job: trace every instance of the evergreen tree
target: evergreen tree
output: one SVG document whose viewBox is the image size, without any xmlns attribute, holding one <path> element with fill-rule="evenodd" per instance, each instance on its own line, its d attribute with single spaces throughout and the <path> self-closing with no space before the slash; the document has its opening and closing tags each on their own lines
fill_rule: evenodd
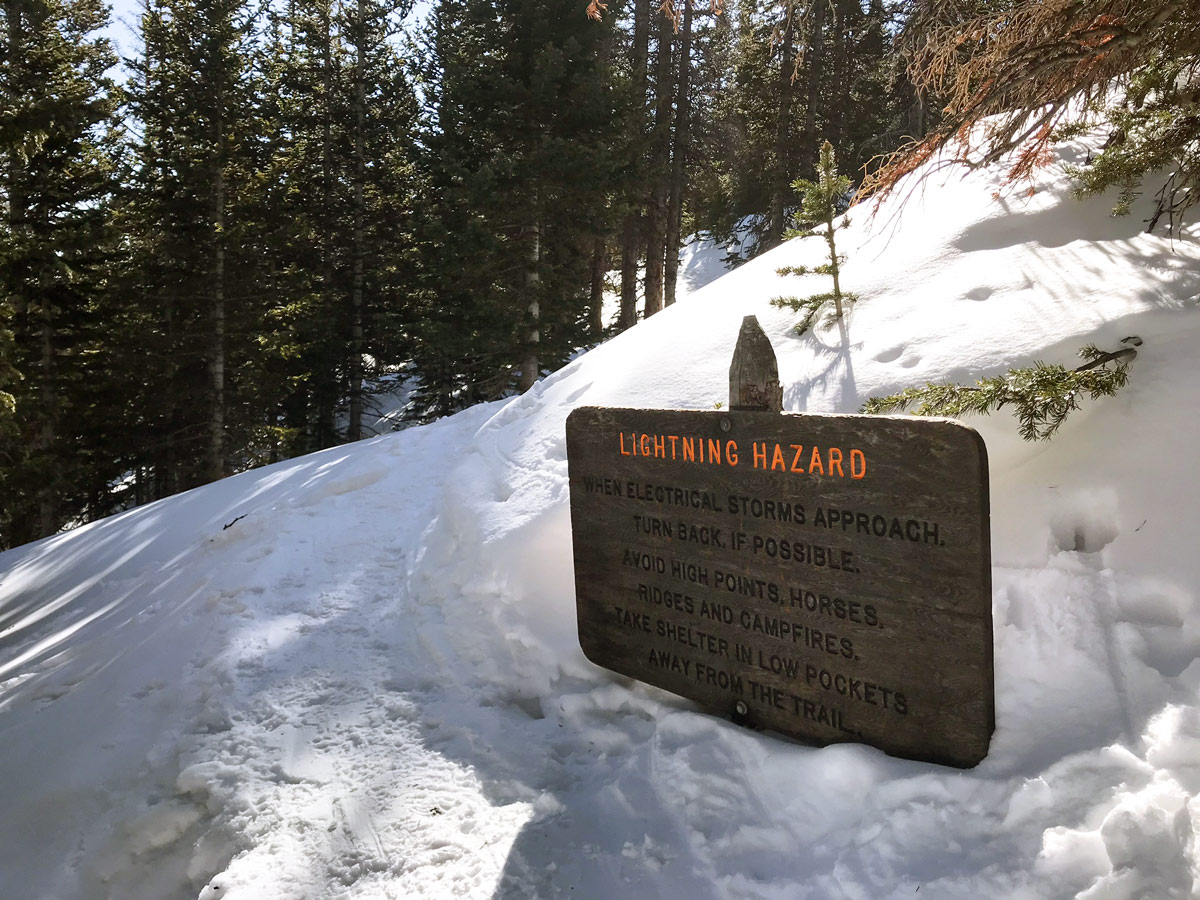
<svg viewBox="0 0 1200 900">
<path fill-rule="evenodd" d="M 243 466 L 239 455 L 265 417 L 255 385 L 244 383 L 236 362 L 252 358 L 263 312 L 260 304 L 263 264 L 257 230 L 261 221 L 258 196 L 262 163 L 260 109 L 251 90 L 253 22 L 234 0 L 148 0 L 142 21 L 143 55 L 132 63 L 134 74 L 129 89 L 133 113 L 141 126 L 131 193 L 124 215 L 134 255 L 133 282 L 141 308 L 153 323 L 149 337 L 156 381 L 146 384 L 146 432 L 153 437 L 153 455 L 145 461 L 153 470 L 156 497 L 211 480 Z"/>
<path fill-rule="evenodd" d="M 349 168 L 348 272 L 349 276 L 346 353 L 348 385 L 346 440 L 361 438 L 366 355 L 375 359 L 404 358 L 410 348 L 402 332 L 410 326 L 411 298 L 407 283 L 413 275 L 412 217 L 416 183 L 413 137 L 416 119 L 416 99 L 406 75 L 406 68 L 392 44 L 396 22 L 409 12 L 411 0 L 398 3 L 358 0 L 341 8 L 341 25 L 349 62 L 346 106 Z"/>
<path fill-rule="evenodd" d="M 277 265 L 270 317 L 276 327 L 269 337 L 291 389 L 280 410 L 280 435 L 286 438 L 289 450 L 313 449 L 360 437 L 367 374 L 364 363 L 406 359 L 413 261 L 415 97 L 392 37 L 407 7 L 366 1 L 336 7 L 325 0 L 298 0 L 274 18 L 269 70 L 279 129 L 270 166 L 276 189 L 274 220 L 279 230 L 270 252 Z M 345 431 L 338 430 L 338 414 L 344 412 Z"/>
<path fill-rule="evenodd" d="M 328 0 L 299 0 L 271 13 L 265 52 L 265 78 L 271 100 L 272 141 L 268 183 L 272 226 L 268 250 L 272 266 L 265 340 L 273 371 L 283 380 L 281 401 L 272 419 L 282 455 L 319 449 L 337 443 L 336 413 L 343 386 L 339 371 L 344 372 L 339 310 L 344 306 L 339 291 L 340 246 L 345 218 L 346 155 L 343 134 L 345 53 L 336 30 L 334 4 Z"/>
<path fill-rule="evenodd" d="M 426 35 L 425 92 L 429 114 L 427 167 L 433 214 L 425 225 L 425 289 L 416 359 L 425 411 L 437 412 L 530 386 L 545 363 L 557 364 L 587 336 L 595 238 L 610 233 L 609 200 L 616 183 L 611 148 L 612 103 L 606 73 L 599 68 L 605 26 L 588 21 L 566 0 L 444 0 L 435 10 Z"/>
<path fill-rule="evenodd" d="M 892 77 L 898 51 L 892 38 L 904 10 L 890 0 L 746 0 L 731 8 L 736 36 L 729 81 L 718 90 L 711 124 L 704 126 L 722 137 L 712 148 L 720 160 L 717 174 L 696 187 L 697 226 L 724 238 L 749 225 L 750 256 L 780 242 L 791 216 L 792 181 L 817 166 L 821 144 L 828 139 L 849 172 L 859 172 L 876 155 L 902 143 L 907 84 Z"/>
<path fill-rule="evenodd" d="M 844 220 L 840 224 L 835 222 L 840 210 L 846 206 L 851 184 L 849 177 L 838 174 L 832 145 L 827 141 L 822 144 L 817 170 L 817 181 L 797 180 L 792 186 L 803 195 L 798 216 L 803 226 L 789 232 L 786 237 L 823 237 L 827 246 L 829 262 L 812 268 L 801 266 L 778 269 L 780 275 L 799 275 L 817 274 L 832 277 L 833 291 L 816 293 L 805 298 L 775 298 L 771 304 L 806 313 L 796 328 L 797 334 L 803 334 L 811 327 L 825 304 L 833 301 L 836 319 L 843 319 L 846 305 L 858 299 L 855 294 L 842 292 L 840 284 L 840 271 L 846 257 L 838 254 L 836 243 L 836 231 L 848 223 Z"/>
<path fill-rule="evenodd" d="M 772 36 L 772 43 L 778 46 L 773 103 L 773 135 L 768 189 L 769 199 L 763 241 L 765 250 L 775 246 L 781 241 L 788 212 L 785 207 L 790 193 L 787 189 L 793 178 L 794 112 L 799 65 L 796 55 L 796 45 L 800 24 L 801 11 L 798 3 L 784 0 L 778 14 L 780 19 Z M 808 102 L 805 106 L 805 128 L 801 150 L 816 138 L 816 105 L 824 60 L 823 55 L 825 0 L 814 0 L 809 10 L 809 46 L 804 56 L 805 79 L 808 89 Z"/>
<path fill-rule="evenodd" d="M 675 302 L 678 273 L 680 242 L 688 169 L 692 112 L 691 84 L 693 63 L 693 3 L 687 0 L 677 18 L 680 35 L 675 77 L 675 101 L 674 132 L 671 143 L 671 166 L 666 214 L 664 289 L 663 305 L 668 306 Z"/>
<path fill-rule="evenodd" d="M 900 145 L 912 134 L 917 102 L 901 61 L 901 50 L 894 36 L 904 20 L 903 5 L 897 0 L 867 0 L 863 3 L 843 1 L 840 7 L 833 78 L 836 88 L 831 97 L 829 140 L 847 172 L 855 172 L 854 181 L 861 181 L 861 172 L 871 169 L 879 155 L 888 153 Z"/>
<path fill-rule="evenodd" d="M 53 531 L 86 512 L 84 499 L 114 474 L 99 462 L 95 451 L 103 436 L 81 429 L 97 421 L 84 415 L 95 401 L 104 361 L 98 347 L 115 242 L 109 222 L 113 188 L 116 91 L 106 73 L 116 60 L 109 46 L 96 32 L 107 23 L 107 11 L 98 0 L 6 0 L 0 4 L 0 171 L 3 220 L 0 224 L 0 387 L 0 495 L 0 546 L 19 543 Z"/>
<path fill-rule="evenodd" d="M 1167 172 L 1156 192 L 1154 209 L 1146 223 L 1148 232 L 1164 221 L 1170 233 L 1177 233 L 1189 208 L 1200 200 L 1200 76 L 1196 75 L 1200 52 L 1187 59 L 1172 55 L 1169 50 L 1154 48 L 1148 51 L 1144 65 L 1131 74 L 1124 102 L 1112 107 L 1092 110 L 1106 117 L 1111 129 L 1107 144 L 1087 165 L 1069 170 L 1077 179 L 1078 193 L 1083 196 L 1099 195 L 1116 186 L 1120 192 L 1113 210 L 1114 216 L 1127 214 L 1141 189 L 1144 175 L 1154 172 Z"/>
<path fill-rule="evenodd" d="M 661 310 L 663 303 L 663 284 L 665 268 L 665 257 L 668 252 L 678 253 L 678 248 L 667 248 L 665 244 L 667 227 L 670 174 L 671 132 L 673 128 L 675 81 L 672 76 L 675 44 L 671 20 L 665 14 L 656 17 L 652 96 L 653 123 L 650 135 L 646 184 L 649 188 L 647 199 L 644 299 L 644 316 L 648 317 Z"/>
<path fill-rule="evenodd" d="M 736 8 L 731 7 L 718 15 L 697 10 L 693 13 L 691 69 L 688 96 L 687 138 L 684 144 L 684 164 L 691 164 L 684 181 L 685 199 L 681 206 L 681 235 L 713 228 L 723 233 L 730 230 L 739 215 L 733 207 L 732 185 L 741 175 L 740 169 L 731 169 L 725 164 L 739 143 L 739 134 L 723 111 L 726 100 L 732 92 Z"/>
<path fill-rule="evenodd" d="M 777 181 L 784 187 L 800 173 L 776 159 L 779 129 L 784 129 L 789 154 L 798 134 L 797 104 L 789 103 L 785 114 L 778 92 L 781 84 L 781 72 L 786 70 L 788 90 L 793 91 L 791 75 L 795 65 L 795 56 L 785 61 L 778 30 L 782 15 L 787 15 L 792 6 L 744 0 L 726 14 L 734 17 L 732 64 L 728 86 L 716 96 L 713 128 L 721 137 L 714 149 L 721 163 L 713 168 L 728 174 L 712 186 L 721 190 L 718 196 L 699 194 L 697 224 L 720 238 L 729 239 L 737 228 L 750 229 L 746 242 L 754 253 L 769 242 L 763 236 L 769 224 L 773 187 Z"/>
<path fill-rule="evenodd" d="M 409 0 L 300 0 L 250 9 L 237 0 L 144 0 L 143 52 L 129 64 L 129 147 L 120 168 L 115 163 L 115 88 L 104 78 L 113 56 L 91 33 L 105 18 L 96 0 L 0 0 L 5 17 L 0 147 L 4 212 L 0 258 L 0 442 L 6 503 L 0 540 L 18 540 L 134 502 L 150 500 L 252 465 L 359 436 L 369 383 L 390 365 L 418 374 L 421 418 L 529 387 L 541 372 L 600 335 L 607 267 L 621 268 L 622 327 L 637 321 L 638 269 L 645 264 L 647 315 L 673 299 L 681 233 L 728 228 L 745 213 L 776 230 L 791 199 L 780 194 L 822 137 L 853 164 L 887 136 L 896 107 L 880 101 L 897 0 L 745 0 L 736 6 L 634 0 L 591 22 L 566 0 L 445 0 L 436 7 L 410 67 L 395 33 Z"/>
<path fill-rule="evenodd" d="M 12 437 L 16 430 L 14 419 L 16 408 L 16 400 L 13 394 L 6 390 L 15 387 L 21 376 L 14 364 L 14 336 L 10 329 L 0 324 L 0 441 Z M 7 323 L 12 318 L 12 310 L 6 298 L 0 306 L 0 323 Z"/>
<path fill-rule="evenodd" d="M 623 84 L 623 114 L 622 131 L 626 138 L 620 147 L 627 177 L 620 194 L 624 207 L 621 242 L 620 327 L 626 330 L 637 323 L 637 279 L 639 264 L 643 256 L 646 196 L 644 191 L 649 132 L 647 114 L 649 42 L 652 15 L 650 0 L 633 0 L 633 19 L 628 74 Z"/>
</svg>

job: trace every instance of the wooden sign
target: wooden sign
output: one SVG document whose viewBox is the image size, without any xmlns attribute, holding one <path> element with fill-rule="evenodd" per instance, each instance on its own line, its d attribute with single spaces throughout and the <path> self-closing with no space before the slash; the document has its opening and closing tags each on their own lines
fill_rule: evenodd
<svg viewBox="0 0 1200 900">
<path fill-rule="evenodd" d="M 993 657 L 986 451 L 978 433 L 955 422 L 907 417 L 825 416 L 738 411 L 661 411 L 591 407 L 574 410 L 566 422 L 579 634 L 582 651 L 597 664 L 681 695 L 741 722 L 819 744 L 859 740 L 898 756 L 968 767 L 985 758 L 994 724 Z"/>
</svg>

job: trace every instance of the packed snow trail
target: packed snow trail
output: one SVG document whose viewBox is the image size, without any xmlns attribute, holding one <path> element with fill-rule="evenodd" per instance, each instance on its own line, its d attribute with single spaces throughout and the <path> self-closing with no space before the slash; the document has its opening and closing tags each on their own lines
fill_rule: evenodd
<svg viewBox="0 0 1200 900">
<path fill-rule="evenodd" d="M 844 286 L 862 297 L 846 321 L 797 339 L 794 314 L 769 306 L 771 296 L 824 289 L 775 269 L 819 262 L 820 246 L 794 241 L 746 265 L 545 379 L 523 397 L 473 409 L 434 424 L 257 470 L 0 555 L 0 898 L 28 898 L 482 898 L 977 898 L 1114 900 L 1191 898 L 1200 878 L 1200 555 L 1196 551 L 1195 402 L 1200 393 L 1200 244 L 1194 231 L 1173 241 L 1140 233 L 1139 215 L 1111 220 L 1104 200 L 1074 202 L 1060 170 L 1047 170 L 1031 196 L 994 198 L 1001 175 L 991 170 L 920 188 L 902 211 L 852 212 Z M 1023 444 L 1007 411 L 970 422 L 986 437 L 991 465 L 997 728 L 987 760 L 969 772 L 895 759 L 860 744 L 811 748 L 738 728 L 675 697 L 593 667 L 576 642 L 564 420 L 578 404 L 705 409 L 727 400 L 727 367 L 742 318 L 756 314 L 777 349 L 788 410 L 854 412 L 865 398 L 929 380 L 972 380 L 1038 359 L 1066 364 L 1086 341 L 1109 349 L 1131 334 L 1144 340 L 1126 389 L 1075 414 L 1051 444 Z M 1061 159 L 1079 160 L 1087 146 L 1071 144 Z"/>
</svg>

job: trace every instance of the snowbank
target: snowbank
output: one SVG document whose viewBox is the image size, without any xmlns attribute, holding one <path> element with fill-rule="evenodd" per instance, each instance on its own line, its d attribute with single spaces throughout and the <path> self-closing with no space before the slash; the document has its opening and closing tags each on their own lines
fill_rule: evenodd
<svg viewBox="0 0 1200 900">
<path fill-rule="evenodd" d="M 258 470 L 0 556 L 0 880 L 5 898 L 479 897 L 828 898 L 1188 898 L 1200 873 L 1195 825 L 1200 824 L 1200 556 L 1194 548 L 1200 481 L 1191 474 L 1198 429 L 1187 415 L 1200 391 L 1200 234 L 1173 241 L 1140 233 L 1140 216 L 1110 219 L 1105 201 L 1074 202 L 1060 170 L 1049 169 L 1027 195 L 996 198 L 997 171 L 916 186 L 906 206 L 851 212 L 844 286 L 862 298 L 847 322 L 796 338 L 792 313 L 769 306 L 770 297 L 824 287 L 775 273 L 779 266 L 818 262 L 820 242 L 794 241 L 745 265 L 547 378 L 526 395 L 426 426 Z M 727 368 L 742 316 L 755 313 L 778 351 L 788 410 L 853 412 L 867 397 L 931 379 L 971 380 L 1036 360 L 1065 363 L 1088 340 L 1106 348 L 1134 333 L 1145 341 L 1122 393 L 1075 414 L 1052 444 L 1022 444 L 1006 414 L 975 420 L 991 456 L 997 728 L 988 760 L 970 772 L 893 759 L 859 744 L 813 749 L 737 728 L 674 697 L 595 668 L 576 642 L 563 421 L 576 405 L 706 408 L 727 400 Z M 1079 159 L 1086 146 L 1065 146 L 1060 163 Z"/>
</svg>

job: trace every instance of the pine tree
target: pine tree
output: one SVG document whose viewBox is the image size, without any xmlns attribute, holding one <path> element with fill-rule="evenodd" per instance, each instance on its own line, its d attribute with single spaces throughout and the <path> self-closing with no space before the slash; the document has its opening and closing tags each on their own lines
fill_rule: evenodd
<svg viewBox="0 0 1200 900">
<path fill-rule="evenodd" d="M 625 208 L 621 239 L 620 328 L 625 329 L 635 326 L 637 319 L 637 274 L 642 255 L 646 196 L 641 189 L 645 182 L 649 132 L 646 113 L 648 85 L 649 38 L 651 26 L 651 0 L 633 0 L 633 17 L 629 69 L 623 92 L 625 102 L 623 106 L 624 119 L 622 131 L 626 139 L 620 148 L 628 177 L 621 193 Z"/>
<path fill-rule="evenodd" d="M 1085 165 L 1068 170 L 1076 179 L 1080 196 L 1097 196 L 1116 186 L 1120 191 L 1112 214 L 1127 215 L 1142 188 L 1142 178 L 1148 173 L 1167 172 L 1155 195 L 1155 205 L 1147 224 L 1147 231 L 1152 231 L 1163 221 L 1169 233 L 1177 233 L 1189 208 L 1200 200 L 1200 80 L 1195 71 L 1200 52 L 1189 59 L 1172 56 L 1169 52 L 1156 48 L 1149 50 L 1144 65 L 1131 75 L 1128 89 L 1122 104 L 1095 110 L 1109 122 L 1110 136 L 1103 149 Z"/>
<path fill-rule="evenodd" d="M 702 141 L 713 141 L 706 157 L 715 157 L 714 173 L 703 175 L 695 188 L 696 227 L 730 239 L 738 229 L 742 252 L 751 256 L 776 245 L 782 239 L 792 214 L 792 181 L 817 166 L 820 144 L 828 139 L 848 172 L 858 173 L 879 153 L 888 152 L 903 141 L 906 83 L 893 77 L 898 50 L 891 37 L 904 17 L 894 0 L 747 0 L 731 8 L 733 43 L 727 74 L 710 89 L 715 93 L 711 113 L 703 113 L 697 126 Z"/>
<path fill-rule="evenodd" d="M 141 126 L 132 187 L 123 216 L 134 255 L 133 285 L 142 308 L 151 319 L 155 382 L 146 384 L 147 433 L 154 435 L 153 456 L 145 461 L 155 478 L 154 494 L 159 496 L 217 478 L 245 465 L 240 454 L 264 419 L 255 385 L 245 383 L 236 361 L 252 358 L 262 319 L 262 280 L 260 174 L 262 169 L 260 109 L 251 90 L 253 20 L 232 0 L 149 0 L 142 19 L 143 55 L 134 62 L 129 93 L 133 112 Z"/>
<path fill-rule="evenodd" d="M 16 400 L 13 394 L 8 390 L 15 387 L 21 376 L 15 365 L 14 338 L 12 331 L 0 324 L 0 442 L 12 438 L 16 430 L 14 419 L 16 408 Z M 7 323 L 12 317 L 12 311 L 6 299 L 0 307 L 0 323 Z"/>
<path fill-rule="evenodd" d="M 784 70 L 789 93 L 793 98 L 796 88 L 791 78 L 796 63 L 794 50 L 791 59 L 785 59 L 780 24 L 793 4 L 748 0 L 729 12 L 734 17 L 729 84 L 718 92 L 714 105 L 712 129 L 721 137 L 713 148 L 720 162 L 712 168 L 727 174 L 710 186 L 721 192 L 716 196 L 699 186 L 697 225 L 723 239 L 733 238 L 735 229 L 749 229 L 751 233 L 740 235 L 750 256 L 768 247 L 772 240 L 764 234 L 771 228 L 771 211 L 777 194 L 779 206 L 787 206 L 784 197 L 788 184 L 801 173 L 778 157 L 780 129 L 787 136 L 786 152 L 791 155 L 799 134 L 799 116 L 804 107 L 789 100 L 786 111 L 779 93 Z M 784 213 L 778 219 L 780 237 L 784 227 Z M 742 262 L 739 256 L 729 262 Z"/>
<path fill-rule="evenodd" d="M 831 95 L 829 139 L 847 171 L 859 173 L 872 167 L 877 156 L 900 146 L 913 131 L 910 127 L 910 109 L 916 106 L 912 89 L 900 61 L 901 55 L 894 34 L 904 19 L 902 6 L 892 0 L 869 0 L 865 4 L 854 0 L 842 0 L 837 17 L 833 77 L 834 90 Z"/>
<path fill-rule="evenodd" d="M 796 96 L 796 84 L 799 66 L 796 57 L 796 42 L 800 24 L 801 11 L 798 3 L 785 0 L 780 11 L 782 20 L 771 39 L 778 46 L 772 162 L 770 170 L 770 199 L 763 240 L 763 249 L 771 249 L 781 241 L 788 213 L 786 205 L 793 176 L 793 109 Z M 805 107 L 805 131 L 802 148 L 815 139 L 815 110 L 823 60 L 822 45 L 824 34 L 823 22 L 826 0 L 815 0 L 810 9 L 810 46 L 805 56 L 805 73 L 810 100 Z"/>
<path fill-rule="evenodd" d="M 798 218 L 802 224 L 800 228 L 788 232 L 787 238 L 820 236 L 826 241 L 829 262 L 812 268 L 803 266 L 780 268 L 778 274 L 803 276 L 810 274 L 826 275 L 832 278 L 833 290 L 814 294 L 802 299 L 783 297 L 772 299 L 772 305 L 806 313 L 796 328 L 797 334 L 803 334 L 811 327 L 825 305 L 832 300 L 835 310 L 834 319 L 843 319 L 846 306 L 858 299 L 856 294 L 842 292 L 840 284 L 841 267 L 846 258 L 838 253 L 836 243 L 836 231 L 847 224 L 845 219 L 839 224 L 836 220 L 840 210 L 846 205 L 851 183 L 847 176 L 837 174 L 837 168 L 832 145 L 827 141 L 822 144 L 817 169 L 817 182 L 799 179 L 792 185 L 803 196 Z"/>
<path fill-rule="evenodd" d="M 668 306 L 675 302 L 678 274 L 680 241 L 690 152 L 692 59 L 693 45 L 692 41 L 694 12 L 692 0 L 685 0 L 682 11 L 678 17 L 680 33 L 678 59 L 676 64 L 674 132 L 671 145 L 671 166 L 666 214 L 664 289 L 663 305 Z"/>
<path fill-rule="evenodd" d="M 595 238 L 612 232 L 608 202 L 617 184 L 610 127 L 612 111 L 606 74 L 598 69 L 604 28 L 571 11 L 569 0 L 446 0 L 436 8 L 427 33 L 426 99 L 429 104 L 428 166 L 432 213 L 425 225 L 425 291 L 416 359 L 425 411 L 447 410 L 533 383 L 545 363 L 556 365 L 587 338 Z"/>
<path fill-rule="evenodd" d="M 726 8 L 718 15 L 702 8 L 693 12 L 691 41 L 692 47 L 687 101 L 686 140 L 682 142 L 682 161 L 686 172 L 680 207 L 682 236 L 713 227 L 722 232 L 728 230 L 737 217 L 732 202 L 732 185 L 741 172 L 725 165 L 739 142 L 739 133 L 723 113 L 725 100 L 732 92 L 733 59 L 736 33 L 734 7 Z"/>
<path fill-rule="evenodd" d="M 273 16 L 268 51 L 270 92 L 277 104 L 278 136 L 273 142 L 269 181 L 277 185 L 270 215 L 278 232 L 268 252 L 276 264 L 270 311 L 270 348 L 290 385 L 276 417 L 285 452 L 317 448 L 360 437 L 368 378 L 366 360 L 378 366 L 407 359 L 406 337 L 411 311 L 407 285 L 413 281 L 415 179 L 413 153 L 416 105 L 407 70 L 393 41 L 395 25 L 408 7 L 365 1 L 336 7 L 327 0 L 297 0 Z"/>
<path fill-rule="evenodd" d="M 348 211 L 343 186 L 348 183 L 346 145 L 341 129 L 345 122 L 343 82 L 348 62 L 337 32 L 335 6 L 330 0 L 298 0 L 272 15 L 268 48 L 268 85 L 274 101 L 277 134 L 270 162 L 271 182 L 277 186 L 271 203 L 276 232 L 270 243 L 275 272 L 270 293 L 268 347 L 289 385 L 276 421 L 285 454 L 321 449 L 337 443 L 336 413 L 343 388 L 344 370 L 342 328 L 345 278 L 339 276 L 344 258 L 343 242 Z"/>
<path fill-rule="evenodd" d="M 106 73 L 116 60 L 107 41 L 96 34 L 107 22 L 106 10 L 98 0 L 6 0 L 0 4 L 0 171 L 3 220 L 0 224 L 0 305 L 5 318 L 0 320 L 0 495 L 0 545 L 18 543 L 53 531 L 86 512 L 81 498 L 113 474 L 97 461 L 95 448 L 102 436 L 79 430 L 97 393 L 100 358 L 96 351 L 115 243 L 109 220 L 114 179 L 116 89 Z M 14 381 L 15 369 L 25 377 Z"/>
</svg>

